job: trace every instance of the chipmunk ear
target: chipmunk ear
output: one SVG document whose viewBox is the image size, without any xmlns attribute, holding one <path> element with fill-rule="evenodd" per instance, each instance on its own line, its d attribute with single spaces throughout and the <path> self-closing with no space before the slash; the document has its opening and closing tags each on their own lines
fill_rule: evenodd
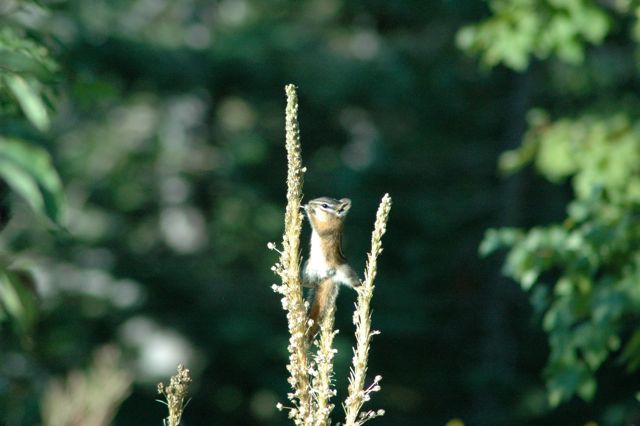
<svg viewBox="0 0 640 426">
<path fill-rule="evenodd" d="M 349 210 L 351 206 L 351 200 L 347 198 L 344 198 L 340 200 L 340 205 L 339 212 L 342 214 L 346 214 Z"/>
</svg>

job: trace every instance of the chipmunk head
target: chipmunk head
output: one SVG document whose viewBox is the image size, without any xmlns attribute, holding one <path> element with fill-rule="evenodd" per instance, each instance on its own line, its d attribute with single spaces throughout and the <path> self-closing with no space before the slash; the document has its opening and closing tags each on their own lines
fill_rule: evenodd
<svg viewBox="0 0 640 426">
<path fill-rule="evenodd" d="M 340 231 L 351 205 L 351 200 L 346 198 L 338 200 L 327 197 L 322 197 L 311 200 L 303 207 L 309 220 L 313 229 L 320 234 L 332 232 Z"/>
</svg>

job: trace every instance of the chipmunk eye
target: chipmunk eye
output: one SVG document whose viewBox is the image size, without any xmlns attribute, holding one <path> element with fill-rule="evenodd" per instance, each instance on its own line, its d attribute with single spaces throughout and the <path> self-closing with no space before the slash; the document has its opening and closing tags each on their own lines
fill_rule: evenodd
<svg viewBox="0 0 640 426">
<path fill-rule="evenodd" d="M 328 208 L 328 205 L 325 203 L 324 203 L 320 206 L 323 208 Z"/>
</svg>

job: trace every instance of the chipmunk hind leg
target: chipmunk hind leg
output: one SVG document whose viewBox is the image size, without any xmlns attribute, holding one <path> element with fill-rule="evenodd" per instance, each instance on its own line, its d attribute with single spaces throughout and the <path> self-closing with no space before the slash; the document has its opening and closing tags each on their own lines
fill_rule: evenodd
<svg viewBox="0 0 640 426">
<path fill-rule="evenodd" d="M 320 324 L 329 308 L 331 306 L 335 303 L 338 294 L 339 286 L 330 279 L 325 279 L 324 281 L 320 282 L 318 286 L 312 290 L 309 294 L 310 305 L 307 318 L 313 320 L 313 323 L 307 332 L 307 341 L 311 342 L 318 331 L 320 326 Z"/>
</svg>

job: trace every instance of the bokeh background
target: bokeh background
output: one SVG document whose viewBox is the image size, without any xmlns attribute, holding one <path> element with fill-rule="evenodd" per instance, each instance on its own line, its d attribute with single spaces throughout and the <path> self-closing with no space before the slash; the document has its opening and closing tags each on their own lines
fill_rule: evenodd
<svg viewBox="0 0 640 426">
<path fill-rule="evenodd" d="M 550 347 L 524 292 L 500 274 L 501 256 L 482 259 L 477 250 L 487 228 L 506 225 L 526 227 L 562 220 L 572 191 L 567 184 L 553 185 L 528 169 L 508 178 L 497 172 L 499 154 L 519 146 L 526 128 L 527 110 L 542 106 L 553 114 L 572 114 L 606 90 L 614 100 L 617 87 L 633 88 L 636 71 L 632 43 L 624 36 L 625 20 L 593 60 L 563 66 L 561 59 L 490 68 L 460 48 L 460 29 L 492 15 L 487 3 L 473 0 L 413 1 L 110 0 L 34 2 L 2 0 L 0 21 L 49 47 L 59 66 L 52 104 L 52 128 L 34 138 L 50 153 L 65 188 L 66 230 L 54 230 L 17 198 L 12 198 L 12 219 L 1 235 L 3 252 L 27 262 L 34 272 L 40 305 L 38 322 L 28 345 L 6 327 L 0 336 L 0 423 L 7 426 L 40 424 L 39 400 L 48 380 L 88 366 L 95 348 L 108 343 L 121 347 L 124 364 L 134 373 L 133 392 L 118 411 L 115 425 L 160 424 L 166 408 L 156 401 L 156 384 L 172 375 L 180 361 L 191 369 L 194 379 L 184 425 L 288 425 L 288 419 L 274 407 L 287 396 L 285 314 L 270 287 L 277 278 L 269 269 L 277 258 L 266 246 L 281 239 L 285 194 L 284 85 L 293 82 L 299 88 L 306 199 L 326 195 L 353 199 L 345 236 L 345 252 L 355 268 L 362 272 L 377 204 L 385 192 L 394 200 L 373 303 L 373 325 L 383 333 L 373 340 L 369 372 L 383 375 L 382 388 L 369 405 L 387 412 L 376 425 L 440 425 L 457 418 L 470 425 L 582 425 L 623 407 L 634 409 L 633 379 L 612 361 L 591 404 L 575 398 L 555 409 L 548 404 L 543 373 Z M 352 341 L 351 310 L 355 293 L 345 290 L 338 300 L 336 378 L 339 400 L 345 396 Z M 16 129 L 8 119 L 2 125 L 6 133 Z"/>
</svg>

